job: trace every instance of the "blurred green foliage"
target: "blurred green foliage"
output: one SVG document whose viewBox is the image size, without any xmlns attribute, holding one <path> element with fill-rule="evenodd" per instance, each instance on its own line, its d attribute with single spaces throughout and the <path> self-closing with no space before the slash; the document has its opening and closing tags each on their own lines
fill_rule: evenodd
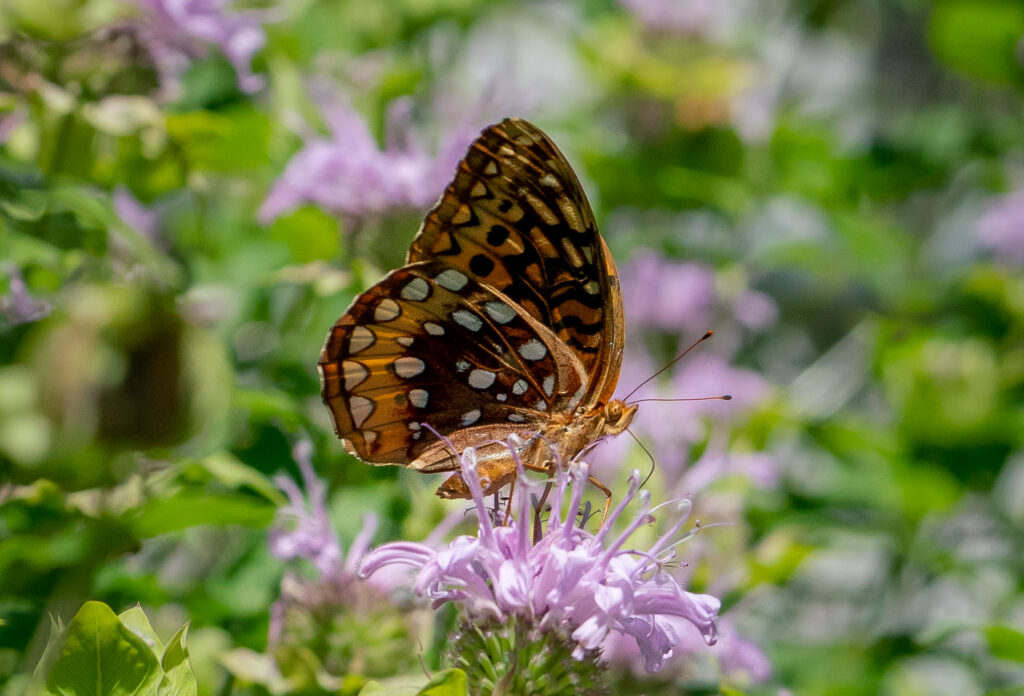
<svg viewBox="0 0 1024 696">
<path fill-rule="evenodd" d="M 759 488 L 728 479 L 714 485 L 739 497 L 737 530 L 717 537 L 731 561 L 696 569 L 696 582 L 714 590 L 717 570 L 738 578 L 724 597 L 738 628 L 768 655 L 775 673 L 760 685 L 742 673 L 684 673 L 681 684 L 651 682 L 646 692 L 852 694 L 1011 694 L 1024 680 L 1024 283 L 1020 267 L 981 248 L 974 229 L 989 200 L 1020 185 L 1024 155 L 1024 8 L 1014 0 L 724 2 L 719 24 L 676 31 L 646 25 L 626 4 L 391 0 L 371 3 L 299 0 L 260 4 L 267 41 L 252 63 L 268 86 L 257 94 L 240 91 L 231 63 L 215 49 L 195 50 L 173 93 L 134 24 L 145 9 L 111 0 L 17 0 L 0 8 L 0 293 L 51 306 L 29 320 L 6 305 L 0 328 L 0 684 L 7 695 L 22 694 L 47 645 L 51 616 L 69 621 L 70 636 L 102 624 L 119 637 L 109 650 L 135 650 L 141 680 L 172 679 L 186 649 L 153 648 L 186 621 L 198 694 L 391 693 L 404 678 L 423 688 L 418 656 L 435 671 L 452 618 L 441 614 L 425 645 L 395 649 L 402 621 L 374 614 L 373 632 L 348 615 L 295 619 L 283 680 L 268 656 L 267 627 L 285 567 L 267 550 L 266 533 L 284 498 L 270 476 L 296 473 L 290 447 L 303 436 L 312 439 L 316 469 L 334 491 L 332 515 L 346 549 L 368 510 L 381 517 L 376 539 L 424 538 L 449 509 L 430 494 L 431 484 L 390 468 L 367 467 L 341 452 L 319 398 L 315 363 L 325 332 L 356 294 L 401 259 L 423 212 L 403 210 L 373 220 L 351 220 L 310 204 L 262 225 L 255 213 L 308 132 L 326 132 L 315 94 L 325 81 L 347 95 L 383 143 L 388 105 L 411 95 L 425 134 L 442 134 L 460 114 L 484 114 L 492 102 L 535 121 L 555 136 L 581 175 L 620 267 L 640 248 L 708 265 L 723 285 L 740 278 L 776 301 L 780 319 L 764 332 L 737 332 L 733 360 L 775 384 L 775 395 L 750 415 L 720 426 L 735 449 L 769 452 L 781 473 L 779 486 Z M 423 693 L 460 693 L 466 675 L 442 672 Z M 388 659 L 354 660 L 362 640 Z M 677 337 L 650 339 L 671 353 Z M 634 452 L 623 467 L 647 466 Z"/>
</svg>

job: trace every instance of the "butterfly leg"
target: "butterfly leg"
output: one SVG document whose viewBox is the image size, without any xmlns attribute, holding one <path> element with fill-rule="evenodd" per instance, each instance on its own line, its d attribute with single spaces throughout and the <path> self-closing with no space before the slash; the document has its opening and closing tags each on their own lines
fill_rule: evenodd
<svg viewBox="0 0 1024 696">
<path fill-rule="evenodd" d="M 503 526 L 508 525 L 511 518 L 511 514 L 517 478 L 513 478 L 510 484 L 509 494 L 503 522 Z"/>
<path fill-rule="evenodd" d="M 602 514 L 601 522 L 599 528 L 603 527 L 609 512 L 612 496 L 612 492 L 602 483 L 597 479 L 592 476 L 588 476 L 588 481 L 602 492 L 605 496 L 605 501 Z"/>
<path fill-rule="evenodd" d="M 544 491 L 537 503 L 534 511 L 533 528 L 533 539 L 535 544 L 543 537 L 542 527 L 542 515 L 547 504 L 547 499 L 553 487 L 552 481 L 547 481 Z"/>
</svg>

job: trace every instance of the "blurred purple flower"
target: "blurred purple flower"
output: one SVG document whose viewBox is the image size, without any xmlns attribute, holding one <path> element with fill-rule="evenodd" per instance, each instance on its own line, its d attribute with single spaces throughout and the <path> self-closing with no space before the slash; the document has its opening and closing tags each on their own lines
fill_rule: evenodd
<svg viewBox="0 0 1024 696">
<path fill-rule="evenodd" d="M 684 398 L 710 396 L 728 393 L 733 397 L 730 401 L 713 400 L 674 404 L 647 404 L 638 411 L 636 422 L 638 430 L 653 438 L 656 453 L 667 459 L 675 458 L 680 450 L 704 439 L 707 435 L 709 425 L 705 422 L 706 417 L 720 423 L 733 420 L 746 413 L 769 395 L 770 388 L 767 382 L 754 372 L 732 367 L 726 359 L 713 353 L 700 353 L 687 356 L 673 372 L 671 380 L 666 383 L 650 383 L 632 398 Z M 666 409 L 685 410 L 685 418 L 666 417 Z"/>
<path fill-rule="evenodd" d="M 731 315 L 734 320 L 745 327 L 754 330 L 764 330 L 772 326 L 778 318 L 779 311 L 776 303 L 771 297 L 763 293 L 748 289 L 743 292 L 731 304 Z"/>
<path fill-rule="evenodd" d="M 705 644 L 699 632 L 689 622 L 673 617 L 671 621 L 679 637 L 674 647 L 675 653 L 691 656 L 691 661 L 676 661 L 679 671 L 692 670 L 692 661 L 710 657 L 717 660 L 717 670 L 727 675 L 743 672 L 753 683 L 760 683 L 770 677 L 773 671 L 770 661 L 758 647 L 747 639 L 735 633 L 733 627 L 727 617 L 719 620 L 719 641 L 711 646 Z M 635 643 L 622 636 L 612 636 L 602 654 L 614 666 L 620 666 L 640 676 L 644 669 L 644 661 Z"/>
<path fill-rule="evenodd" d="M 754 371 L 734 367 L 722 356 L 708 352 L 688 355 L 674 372 L 669 389 L 675 396 L 702 396 L 729 393 L 732 397 L 731 401 L 716 400 L 692 402 L 693 414 L 707 415 L 721 421 L 727 421 L 753 408 L 769 396 L 771 388 L 766 380 Z"/>
<path fill-rule="evenodd" d="M 302 559 L 310 561 L 317 570 L 317 577 L 310 582 L 289 569 L 282 581 L 281 597 L 272 605 L 269 632 L 270 645 L 276 645 L 280 640 L 288 607 L 294 605 L 313 607 L 329 604 L 335 606 L 355 605 L 359 585 L 356 574 L 357 560 L 366 553 L 377 525 L 376 517 L 370 513 L 365 516 L 363 525 L 346 557 L 328 515 L 326 504 L 326 490 L 322 481 L 317 477 L 310 460 L 311 442 L 302 439 L 292 450 L 301 473 L 306 492 L 305 496 L 291 477 L 275 476 L 275 482 L 288 498 L 289 504 L 278 511 L 278 518 L 269 535 L 269 544 L 272 554 L 286 562 Z M 378 581 L 376 589 L 386 592 L 390 589 Z"/>
<path fill-rule="evenodd" d="M 573 655 L 579 660 L 590 650 L 603 648 L 614 634 L 630 635 L 640 648 L 647 671 L 659 671 L 678 640 L 675 618 L 691 623 L 709 645 L 716 641 L 716 617 L 721 603 L 713 596 L 686 592 L 664 568 L 675 556 L 675 548 L 693 533 L 674 539 L 686 521 L 691 502 L 683 500 L 676 507 L 677 521 L 646 551 L 622 548 L 636 530 L 653 521 L 648 491 L 640 491 L 640 473 L 631 474 L 629 490 L 597 533 L 591 533 L 576 525 L 589 469 L 584 462 L 572 462 L 557 473 L 551 513 L 544 534 L 531 541 L 530 486 L 521 465 L 513 502 L 518 514 L 499 527 L 493 524 L 483 499 L 474 448 L 467 448 L 461 456 L 462 476 L 471 489 L 478 515 L 478 535 L 459 537 L 440 550 L 421 544 L 402 542 L 384 544 L 363 558 L 359 573 L 365 578 L 394 563 L 416 568 L 415 593 L 432 600 L 435 607 L 451 601 L 460 605 L 471 620 L 500 620 L 513 616 L 544 629 L 570 635 L 576 645 Z M 611 529 L 638 492 L 642 507 L 620 535 L 611 535 Z M 571 482 L 572 494 L 566 510 L 561 509 Z"/>
<path fill-rule="evenodd" d="M 233 11 L 229 9 L 229 0 L 133 0 L 148 13 L 142 23 L 140 31 L 162 73 L 171 80 L 176 80 L 185 70 L 192 59 L 201 54 L 204 44 L 212 44 L 218 47 L 235 69 L 240 89 L 246 92 L 255 92 L 262 88 L 265 80 L 252 72 L 251 63 L 254 56 L 267 42 L 261 23 L 267 19 L 266 13 L 251 11 Z"/>
<path fill-rule="evenodd" d="M 675 477 L 680 482 L 677 490 L 696 491 L 705 490 L 714 482 L 727 476 L 737 474 L 742 475 L 755 485 L 766 489 L 778 486 L 779 472 L 775 457 L 764 452 L 730 453 L 715 442 L 703 455 Z"/>
<path fill-rule="evenodd" d="M 150 242 L 158 242 L 159 221 L 161 215 L 153 208 L 142 205 L 125 186 L 118 186 L 114 191 L 112 199 L 114 210 L 117 215 L 123 222 Z"/>
<path fill-rule="evenodd" d="M 643 24 L 655 30 L 691 34 L 700 34 L 707 30 L 714 16 L 716 4 L 723 0 L 620 0 L 620 4 Z"/>
<path fill-rule="evenodd" d="M 979 220 L 977 227 L 977 236 L 982 245 L 994 251 L 999 260 L 1015 266 L 1024 265 L 1024 189 L 1016 192 L 993 199 Z"/>
<path fill-rule="evenodd" d="M 620 274 L 625 304 L 630 328 L 652 328 L 681 333 L 687 329 L 704 331 L 710 321 L 716 298 L 714 271 L 701 264 L 692 262 L 672 262 L 652 251 L 642 251 L 623 265 Z"/>
<path fill-rule="evenodd" d="M 436 154 L 432 156 L 418 144 L 412 130 L 411 101 L 399 98 L 389 106 L 387 114 L 387 145 L 381 149 L 361 117 L 347 104 L 334 99 L 323 107 L 332 137 L 315 136 L 308 139 L 304 147 L 294 156 L 260 208 L 259 219 L 265 224 L 305 203 L 311 203 L 339 215 L 358 220 L 379 216 L 394 211 L 422 211 L 436 201 L 450 178 L 462 154 L 476 133 L 463 127 L 454 129 L 442 141 Z"/>
<path fill-rule="evenodd" d="M 29 291 L 19 268 L 13 264 L 5 264 L 5 269 L 8 276 L 8 292 L 0 297 L 0 312 L 6 319 L 9 324 L 14 325 L 36 321 L 48 315 L 52 310 L 52 304 L 46 301 L 32 296 Z"/>
<path fill-rule="evenodd" d="M 7 113 L 0 115 L 0 145 L 4 144 L 16 128 L 26 121 L 27 115 L 27 110 L 19 107 Z"/>
<path fill-rule="evenodd" d="M 281 475 L 275 477 L 274 481 L 287 495 L 290 504 L 279 510 L 277 524 L 270 534 L 269 541 L 271 552 L 281 560 L 288 561 L 301 558 L 311 560 L 323 581 L 332 582 L 354 573 L 356 560 L 365 552 L 376 525 L 376 520 L 372 515 L 367 517 L 363 531 L 350 552 L 347 564 L 343 562 L 341 545 L 330 521 L 326 507 L 326 491 L 323 482 L 317 477 L 310 461 L 311 445 L 308 440 L 301 440 L 293 449 L 293 455 L 301 472 L 306 492 L 306 497 L 293 480 Z"/>
<path fill-rule="evenodd" d="M 715 271 L 702 263 L 670 261 L 652 250 L 642 250 L 620 268 L 620 277 L 630 330 L 653 329 L 671 332 L 703 332 L 712 323 L 716 312 L 724 312 L 739 324 L 752 330 L 762 330 L 772 325 L 778 318 L 778 307 L 769 295 L 745 288 L 733 299 L 724 298 L 718 291 Z"/>
</svg>

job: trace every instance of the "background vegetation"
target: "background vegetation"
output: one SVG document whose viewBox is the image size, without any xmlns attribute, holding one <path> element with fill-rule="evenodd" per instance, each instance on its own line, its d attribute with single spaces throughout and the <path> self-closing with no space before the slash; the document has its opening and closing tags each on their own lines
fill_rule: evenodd
<svg viewBox="0 0 1024 696">
<path fill-rule="evenodd" d="M 722 646 L 688 648 L 657 680 L 631 675 L 625 657 L 614 664 L 638 693 L 962 694 L 1024 694 L 1024 30 L 1024 6 L 1011 0 L 630 0 L 583 3 L 450 0 L 291 0 L 253 5 L 157 0 L 11 0 L 0 12 L 0 689 L 20 695 L 46 644 L 52 615 L 66 622 L 90 599 L 121 612 L 140 602 L 164 641 L 188 621 L 188 649 L 201 694 L 355 692 L 369 678 L 424 683 L 420 663 L 437 670 L 449 616 L 418 613 L 403 596 L 372 597 L 267 543 L 285 494 L 271 476 L 302 480 L 291 447 L 307 438 L 343 549 L 350 548 L 368 511 L 379 520 L 373 541 L 425 538 L 456 506 L 432 497 L 433 480 L 366 466 L 342 453 L 319 399 L 315 362 L 326 331 L 355 294 L 400 262 L 416 228 L 476 130 L 509 114 L 529 118 L 554 136 L 582 178 L 624 280 L 629 338 L 624 394 L 709 327 L 717 337 L 647 393 L 675 398 L 733 392 L 733 403 L 644 405 L 635 430 L 656 455 L 655 500 L 692 492 L 702 522 L 721 522 L 682 549 L 690 586 L 725 600 Z M 650 464 L 625 437 L 597 457 L 610 484 Z"/>
</svg>

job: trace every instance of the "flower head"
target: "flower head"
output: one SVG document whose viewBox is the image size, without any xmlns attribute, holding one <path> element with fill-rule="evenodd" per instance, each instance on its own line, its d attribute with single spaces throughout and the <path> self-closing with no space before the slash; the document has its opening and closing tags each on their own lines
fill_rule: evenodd
<svg viewBox="0 0 1024 696">
<path fill-rule="evenodd" d="M 251 67 L 252 59 L 263 47 L 266 42 L 259 13 L 253 12 L 231 11 L 226 0 L 135 0 L 148 13 L 142 26 L 143 34 L 155 60 L 165 77 L 174 79 L 184 72 L 191 59 L 202 50 L 203 43 L 218 46 L 236 71 L 240 88 L 246 92 L 255 92 L 264 86 L 263 78 L 253 73 Z"/>
<path fill-rule="evenodd" d="M 340 543 L 327 514 L 325 485 L 315 474 L 310 461 L 311 442 L 304 440 L 294 446 L 293 454 L 299 467 L 307 493 L 305 497 L 293 479 L 285 476 L 275 476 L 275 482 L 288 497 L 289 505 L 279 509 L 277 526 L 270 533 L 269 541 L 271 552 L 280 559 L 286 561 L 302 558 L 310 560 L 316 568 L 322 581 L 328 582 L 342 579 L 346 571 Z M 350 564 L 364 552 L 376 526 L 376 519 L 369 517 L 357 548 L 353 548 L 349 556 Z"/>
<path fill-rule="evenodd" d="M 678 617 L 694 625 L 708 644 L 716 642 L 715 620 L 721 603 L 713 596 L 688 592 L 664 569 L 682 539 L 673 540 L 687 519 L 690 503 L 684 499 L 676 505 L 677 521 L 649 549 L 641 551 L 624 546 L 635 531 L 654 520 L 647 491 L 640 491 L 640 473 L 633 471 L 628 491 L 597 532 L 588 532 L 577 521 L 585 510 L 581 500 L 589 469 L 586 463 L 575 461 L 560 469 L 555 480 L 550 513 L 546 526 L 530 513 L 531 488 L 521 465 L 511 506 L 518 511 L 501 525 L 495 525 L 484 502 L 474 448 L 467 448 L 461 455 L 462 476 L 472 490 L 479 521 L 477 536 L 460 536 L 441 549 L 408 542 L 388 543 L 368 553 L 360 565 L 360 575 L 367 577 L 392 564 L 406 564 L 416 569 L 415 593 L 432 601 L 435 607 L 451 601 L 459 605 L 470 623 L 515 620 L 572 641 L 572 654 L 577 660 L 602 648 L 612 634 L 630 635 L 642 651 L 647 669 L 656 672 L 671 655 L 678 637 L 672 619 Z M 634 499 L 639 499 L 641 509 L 617 535 L 611 531 Z M 508 443 L 514 454 L 516 442 Z"/>
<path fill-rule="evenodd" d="M 689 34 L 701 34 L 708 30 L 714 18 L 716 2 L 712 0 L 620 0 L 620 4 L 631 13 L 644 25 L 659 31 Z"/>
<path fill-rule="evenodd" d="M 407 648 L 416 623 L 405 607 L 395 607 L 396 586 L 384 572 L 371 583 L 359 582 L 355 570 L 357 561 L 366 551 L 378 523 L 373 515 L 366 516 L 361 530 L 345 554 L 328 516 L 326 486 L 316 475 L 310 462 L 311 443 L 302 440 L 295 446 L 293 453 L 302 475 L 306 494 L 289 477 L 279 476 L 275 480 L 290 502 L 279 510 L 278 519 L 270 534 L 270 550 L 276 557 L 291 563 L 302 560 L 310 562 L 317 572 L 312 575 L 290 564 L 281 582 L 280 596 L 271 608 L 268 644 L 278 667 L 296 690 L 309 675 L 305 670 L 316 660 L 329 675 L 356 674 L 382 676 L 391 674 L 398 665 L 412 670 L 417 661 Z M 291 659 L 294 654 L 301 654 L 301 660 Z"/>
<path fill-rule="evenodd" d="M 981 244 L 992 250 L 999 259 L 1011 265 L 1018 266 L 1024 265 L 1024 189 L 995 199 L 989 206 L 977 224 L 977 234 Z"/>
<path fill-rule="evenodd" d="M 693 262 L 671 262 L 652 251 L 642 251 L 635 255 L 620 271 L 625 304 L 628 309 L 630 326 L 660 329 L 675 332 L 705 330 L 711 319 L 712 312 L 716 301 L 715 274 L 709 267 Z"/>
<path fill-rule="evenodd" d="M 303 148 L 294 156 L 260 208 L 259 217 L 265 224 L 307 202 L 350 219 L 363 219 L 395 211 L 424 210 L 437 199 L 473 134 L 458 127 L 445 138 L 434 156 L 422 148 L 413 135 L 411 124 L 411 103 L 406 99 L 395 100 L 388 109 L 386 146 L 381 149 L 360 116 L 347 103 L 335 99 L 325 102 L 324 111 L 331 137 L 316 136 L 308 138 Z"/>
<path fill-rule="evenodd" d="M 32 296 L 29 291 L 20 270 L 16 265 L 10 263 L 0 267 L 8 276 L 8 291 L 6 295 L 0 295 L 0 316 L 4 317 L 9 324 L 14 325 L 36 321 L 45 317 L 51 312 L 52 306 L 49 302 Z"/>
</svg>

